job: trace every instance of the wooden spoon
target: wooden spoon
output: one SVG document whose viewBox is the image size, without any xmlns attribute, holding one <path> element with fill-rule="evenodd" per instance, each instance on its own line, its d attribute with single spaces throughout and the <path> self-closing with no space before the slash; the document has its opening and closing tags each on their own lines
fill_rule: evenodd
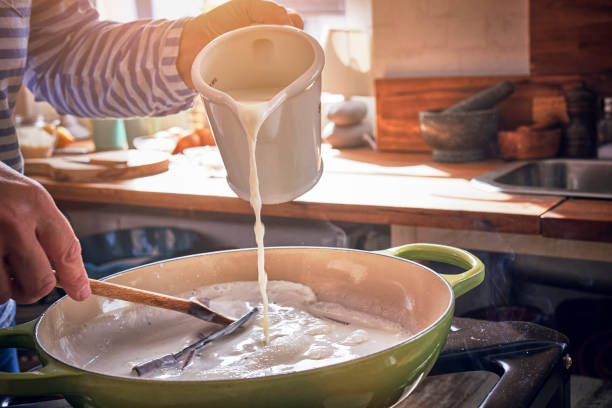
<svg viewBox="0 0 612 408">
<path fill-rule="evenodd" d="M 142 304 L 185 313 L 206 321 L 223 325 L 232 324 L 235 320 L 227 317 L 220 313 L 213 311 L 195 298 L 186 299 L 135 288 L 108 282 L 89 279 L 92 294 L 110 298 L 123 300 L 135 303 Z M 58 284 L 57 287 L 62 287 Z"/>
</svg>

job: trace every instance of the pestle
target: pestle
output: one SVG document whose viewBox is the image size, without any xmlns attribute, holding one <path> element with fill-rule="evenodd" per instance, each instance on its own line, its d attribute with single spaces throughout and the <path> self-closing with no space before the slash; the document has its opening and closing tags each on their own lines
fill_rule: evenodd
<svg viewBox="0 0 612 408">
<path fill-rule="evenodd" d="M 514 85 L 509 81 L 503 81 L 462 101 L 443 111 L 442 113 L 453 113 L 471 111 L 489 109 L 493 107 L 514 92 Z"/>
</svg>

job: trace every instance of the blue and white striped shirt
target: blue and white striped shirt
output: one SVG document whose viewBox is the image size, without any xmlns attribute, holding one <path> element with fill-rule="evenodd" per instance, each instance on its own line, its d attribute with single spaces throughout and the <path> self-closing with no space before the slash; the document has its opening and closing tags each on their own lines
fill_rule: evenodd
<svg viewBox="0 0 612 408">
<path fill-rule="evenodd" d="M 30 89 L 38 100 L 47 100 L 59 113 L 94 118 L 146 116 L 172 114 L 190 107 L 195 93 L 183 84 L 175 67 L 179 40 L 185 20 L 145 20 L 126 23 L 100 21 L 98 13 L 88 0 L 0 0 L 0 160 L 18 171 L 23 172 L 23 160 L 19 151 L 12 114 L 22 82 Z"/>
<path fill-rule="evenodd" d="M 185 20 L 145 20 L 124 24 L 99 20 L 99 15 L 88 0 L 0 0 L 0 161 L 23 173 L 23 160 L 20 153 L 12 114 L 22 82 L 32 91 L 38 100 L 47 100 L 59 113 L 96 118 L 162 115 L 174 113 L 189 108 L 195 94 L 187 88 L 179 76 L 175 66 L 179 40 Z M 12 300 L 0 306 L 0 329 L 11 323 L 15 312 L 15 304 Z"/>
</svg>

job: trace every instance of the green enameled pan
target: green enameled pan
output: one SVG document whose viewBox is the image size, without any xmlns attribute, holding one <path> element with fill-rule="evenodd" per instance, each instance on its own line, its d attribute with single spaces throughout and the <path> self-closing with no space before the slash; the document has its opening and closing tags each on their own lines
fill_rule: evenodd
<svg viewBox="0 0 612 408">
<path fill-rule="evenodd" d="M 155 380 L 90 371 L 85 368 L 88 362 L 100 356 L 100 347 L 113 343 L 112 337 L 130 335 L 130 323 L 123 313 L 133 305 L 95 296 L 81 303 L 65 297 L 54 304 L 37 320 L 0 331 L 0 346 L 28 348 L 37 350 L 44 365 L 40 370 L 26 373 L 0 373 L 0 395 L 37 395 L 62 394 L 74 407 L 176 407 L 246 407 L 339 408 L 388 407 L 416 386 L 432 367 L 445 343 L 453 315 L 455 298 L 475 287 L 484 280 L 484 265 L 469 252 L 448 246 L 428 244 L 411 244 L 383 251 L 373 252 L 345 249 L 302 247 L 266 248 L 266 269 L 270 280 L 294 281 L 310 286 L 321 300 L 336 301 L 399 322 L 414 334 L 402 343 L 368 356 L 316 369 L 259 378 L 205 381 L 183 381 Z M 220 282 L 256 280 L 256 250 L 247 249 L 188 256 L 135 268 L 110 277 L 108 281 L 173 295 L 185 293 L 195 288 Z M 95 328 L 101 332 L 100 344 L 81 343 L 74 333 L 100 316 L 108 317 L 106 326 Z M 464 274 L 442 275 L 409 259 L 445 262 L 465 269 Z M 133 342 L 121 342 L 140 356 L 143 346 L 136 336 Z M 197 324 L 196 319 L 176 313 L 176 319 L 191 319 Z M 150 329 L 153 334 L 158 323 L 152 320 Z"/>
</svg>

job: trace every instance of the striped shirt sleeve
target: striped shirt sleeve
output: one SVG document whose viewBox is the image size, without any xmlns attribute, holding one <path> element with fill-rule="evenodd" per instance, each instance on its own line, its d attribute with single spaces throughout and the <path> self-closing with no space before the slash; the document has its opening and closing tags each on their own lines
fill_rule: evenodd
<svg viewBox="0 0 612 408">
<path fill-rule="evenodd" d="M 18 142 L 12 113 L 17 101 L 17 94 L 21 86 L 27 51 L 29 31 L 30 2 L 22 1 L 10 1 L 10 5 L 0 2 L 0 161 L 19 171 L 23 171 L 23 160 L 20 154 Z"/>
<path fill-rule="evenodd" d="M 95 118 L 164 115 L 175 113 L 191 107 L 195 93 L 186 86 L 178 74 L 176 67 L 179 39 L 186 19 L 174 20 L 144 20 L 127 23 L 100 21 L 98 13 L 87 0 L 34 0 L 32 6 L 27 62 L 24 77 L 25 83 L 38 99 L 44 99 L 53 105 L 59 113 Z"/>
</svg>

